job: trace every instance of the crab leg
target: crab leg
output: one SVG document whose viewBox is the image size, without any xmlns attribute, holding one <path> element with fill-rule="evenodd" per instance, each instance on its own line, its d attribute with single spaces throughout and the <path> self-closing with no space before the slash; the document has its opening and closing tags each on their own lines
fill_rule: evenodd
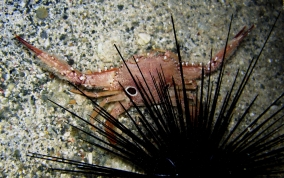
<svg viewBox="0 0 284 178">
<path fill-rule="evenodd" d="M 102 108 L 108 103 L 122 101 L 126 99 L 127 97 L 123 91 L 119 91 L 121 92 L 119 94 L 108 97 L 107 97 L 101 101 L 99 105 L 100 107 L 101 108 Z M 98 114 L 99 113 L 95 110 L 94 110 L 91 115 L 91 117 L 95 118 Z M 118 115 L 114 112 L 112 110 L 111 114 L 114 117 L 114 116 L 118 116 L 119 114 Z M 115 110 L 115 107 L 112 109 Z M 113 112 L 115 115 L 112 114 Z"/>
<path fill-rule="evenodd" d="M 113 108 L 110 113 L 114 118 L 118 118 L 119 115 L 125 112 L 125 110 L 124 109 L 128 110 L 132 105 L 131 105 L 129 101 L 124 100 L 120 102 L 121 103 L 117 102 L 115 103 Z M 109 138 L 108 139 L 111 144 L 115 145 L 117 141 L 115 136 L 112 130 L 115 130 L 116 127 L 108 120 L 104 123 L 106 124 L 105 130 L 106 132 L 109 136 Z M 122 104 L 124 107 L 123 109 L 122 105 L 121 107 Z"/>
<path fill-rule="evenodd" d="M 110 113 L 110 115 L 117 119 L 119 115 L 125 112 L 125 110 L 123 109 L 125 108 L 127 110 L 132 106 L 128 99 L 126 99 L 127 97 L 124 92 L 119 93 L 119 94 L 105 98 L 99 105 L 101 109 L 102 108 L 108 103 L 115 102 L 115 103 Z M 116 144 L 115 136 L 112 130 L 115 130 L 116 127 L 108 120 L 107 119 L 105 123 L 106 125 L 105 130 L 106 132 L 109 136 L 109 142 L 112 144 Z M 95 123 L 94 118 L 96 118 L 99 112 L 98 110 L 94 110 L 91 115 L 90 120 L 90 121 L 93 125 Z M 124 107 L 124 108 L 120 105 L 122 104 Z M 119 102 L 120 100 L 120 104 Z"/>
<path fill-rule="evenodd" d="M 43 66 L 47 68 L 47 70 L 54 73 L 59 77 L 78 85 L 82 85 L 90 87 L 99 87 L 108 90 L 111 86 L 113 82 L 114 77 L 118 69 L 116 68 L 109 70 L 101 72 L 96 72 L 89 74 L 82 74 L 81 72 L 74 69 L 70 66 L 64 61 L 37 48 L 32 45 L 19 36 L 17 35 L 16 34 L 15 38 L 29 49 L 36 54 L 36 55 L 44 65 Z"/>
<path fill-rule="evenodd" d="M 75 89 L 71 89 L 70 92 L 77 94 L 82 94 L 82 92 L 87 96 L 91 98 L 97 98 L 107 96 L 115 95 L 121 93 L 121 91 L 120 90 L 110 91 L 93 92 L 84 91 L 80 91 Z"/>
</svg>

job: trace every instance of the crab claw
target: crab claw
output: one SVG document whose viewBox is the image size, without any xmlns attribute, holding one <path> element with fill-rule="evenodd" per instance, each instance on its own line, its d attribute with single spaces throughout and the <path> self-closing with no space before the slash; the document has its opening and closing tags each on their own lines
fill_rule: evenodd
<svg viewBox="0 0 284 178">
<path fill-rule="evenodd" d="M 90 87 L 99 87 L 108 90 L 111 86 L 113 82 L 114 77 L 116 73 L 117 68 L 101 72 L 94 72 L 90 74 L 84 74 L 79 71 L 74 69 L 66 62 L 35 47 L 28 42 L 24 40 L 24 39 L 17 35 L 15 35 L 15 38 L 29 49 L 36 54 L 36 55 L 40 60 L 43 65 L 47 70 L 55 74 L 59 77 L 77 85 L 84 85 Z"/>
<path fill-rule="evenodd" d="M 224 53 L 225 51 L 225 58 L 227 58 L 231 56 L 235 51 L 244 38 L 251 32 L 254 27 L 254 25 L 252 25 L 247 31 L 245 25 L 234 38 L 230 41 L 229 42 L 226 47 L 226 53 L 224 48 L 217 53 L 209 62 L 206 66 L 205 71 L 207 73 L 214 71 L 218 69 L 218 68 L 221 64 L 223 61 Z M 210 64 L 211 66 L 211 71 L 210 70 Z"/>
<path fill-rule="evenodd" d="M 20 36 L 16 35 L 15 38 L 29 49 L 36 54 L 36 55 L 41 61 L 41 63 L 43 63 L 45 68 L 50 71 L 54 73 L 58 76 L 71 82 L 75 84 L 81 84 L 82 73 L 78 71 L 75 70 L 64 61 L 59 59 L 54 56 L 47 53 L 35 47 L 26 41 L 22 38 Z"/>
</svg>

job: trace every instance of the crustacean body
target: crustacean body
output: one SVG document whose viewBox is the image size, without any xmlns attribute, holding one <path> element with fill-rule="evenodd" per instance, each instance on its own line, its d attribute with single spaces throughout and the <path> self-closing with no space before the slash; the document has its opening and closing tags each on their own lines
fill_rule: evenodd
<svg viewBox="0 0 284 178">
<path fill-rule="evenodd" d="M 121 105 L 122 104 L 128 110 L 132 105 L 128 97 L 123 90 L 122 86 L 137 106 L 143 106 L 143 101 L 131 76 L 124 64 L 118 68 L 112 68 L 112 69 L 99 72 L 94 72 L 90 74 L 84 74 L 74 69 L 65 62 L 33 46 L 16 34 L 16 39 L 36 54 L 36 55 L 44 64 L 48 66 L 48 70 L 54 73 L 59 77 L 64 79 L 77 85 L 81 85 L 90 88 L 97 88 L 102 90 L 96 93 L 84 92 L 87 95 L 91 97 L 106 97 L 100 104 L 101 107 L 110 102 L 115 102 L 114 106 L 110 114 L 116 119 L 124 110 Z M 172 77 L 177 85 L 181 85 L 181 76 L 178 62 L 177 55 L 169 51 L 161 52 L 154 51 L 146 55 L 134 55 L 134 57 L 126 61 L 126 63 L 132 74 L 142 81 L 142 77 L 136 63 L 137 62 L 144 77 L 147 82 L 150 91 L 156 91 L 154 86 L 152 76 L 158 80 L 157 72 L 163 72 L 166 82 L 170 87 L 172 84 Z M 202 69 L 204 66 L 204 72 L 207 74 L 216 70 L 222 62 L 225 49 L 221 49 L 206 65 L 198 64 L 188 64 L 186 63 L 182 65 L 183 69 L 185 83 L 192 89 L 196 88 L 196 84 L 195 80 L 201 77 L 202 73 Z M 244 38 L 252 30 L 254 26 L 251 26 L 247 31 L 245 26 L 228 44 L 226 48 L 226 57 L 229 57 L 235 50 L 239 44 Z M 157 92 L 151 94 L 158 100 Z M 112 124 L 106 123 L 111 128 L 113 128 Z M 93 113 L 94 118 L 98 113 Z M 75 90 L 73 92 L 81 93 Z"/>
</svg>

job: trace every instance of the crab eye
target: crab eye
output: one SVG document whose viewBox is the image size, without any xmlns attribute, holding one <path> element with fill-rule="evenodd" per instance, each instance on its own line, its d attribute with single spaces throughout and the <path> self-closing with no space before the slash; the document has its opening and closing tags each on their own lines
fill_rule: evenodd
<svg viewBox="0 0 284 178">
<path fill-rule="evenodd" d="M 125 88 L 125 91 L 131 96 L 136 96 L 137 95 L 137 91 L 135 87 L 129 86 Z"/>
</svg>

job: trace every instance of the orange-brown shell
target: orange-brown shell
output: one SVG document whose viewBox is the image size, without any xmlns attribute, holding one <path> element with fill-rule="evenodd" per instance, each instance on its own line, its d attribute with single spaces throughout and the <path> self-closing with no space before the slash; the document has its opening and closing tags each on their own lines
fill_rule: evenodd
<svg viewBox="0 0 284 178">
<path fill-rule="evenodd" d="M 180 74 L 179 70 L 178 63 L 175 58 L 169 56 L 164 53 L 157 52 L 153 52 L 144 56 L 142 55 L 138 55 L 134 56 L 139 66 L 140 70 L 141 70 L 149 88 L 155 98 L 158 99 L 156 91 L 151 75 L 155 78 L 156 81 L 159 81 L 158 77 L 157 72 L 165 74 L 165 80 L 171 87 L 172 83 L 172 76 L 176 79 L 180 79 Z M 125 66 L 119 67 L 118 74 L 115 76 L 114 83 L 119 82 L 125 88 L 129 87 L 132 88 L 137 88 L 129 72 Z M 143 86 L 146 87 L 145 83 L 139 70 L 133 58 L 125 62 L 131 71 L 132 75 L 140 80 Z M 133 92 L 132 98 L 137 105 L 142 105 L 142 99 L 139 93 L 135 95 Z M 119 84 L 112 87 L 111 90 L 117 90 L 121 89 Z M 180 80 L 175 82 L 180 83 Z"/>
</svg>

